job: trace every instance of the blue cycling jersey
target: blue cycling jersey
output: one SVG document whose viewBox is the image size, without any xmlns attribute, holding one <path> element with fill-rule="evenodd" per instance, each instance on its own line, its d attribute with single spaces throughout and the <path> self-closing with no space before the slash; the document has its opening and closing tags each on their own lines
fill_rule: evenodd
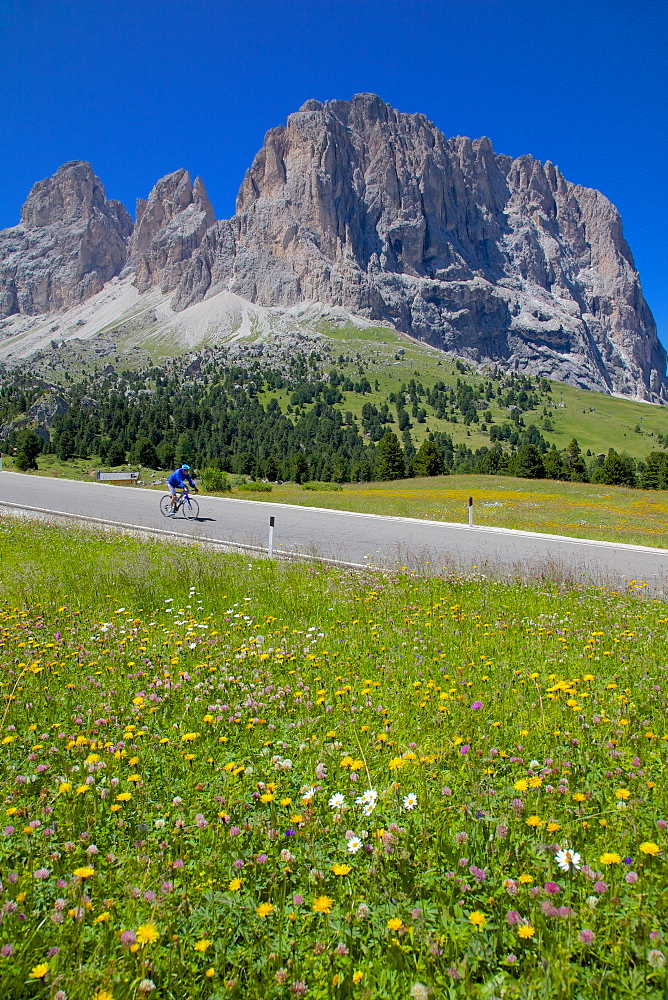
<svg viewBox="0 0 668 1000">
<path fill-rule="evenodd" d="M 170 486 L 177 488 L 184 488 L 186 480 L 193 489 L 195 489 L 195 485 L 189 474 L 181 468 L 177 468 L 170 476 L 167 481 Z"/>
</svg>

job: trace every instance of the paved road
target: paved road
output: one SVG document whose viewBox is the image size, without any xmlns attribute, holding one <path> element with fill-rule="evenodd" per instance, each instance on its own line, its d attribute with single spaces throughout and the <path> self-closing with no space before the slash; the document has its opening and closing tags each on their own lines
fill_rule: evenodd
<svg viewBox="0 0 668 1000">
<path fill-rule="evenodd" d="M 45 478 L 0 471 L 0 509 L 7 503 L 96 519 L 111 526 L 118 524 L 174 533 L 175 538 L 267 549 L 269 517 L 275 517 L 274 546 L 277 551 L 321 557 L 358 565 L 388 566 L 431 571 L 477 569 L 485 573 L 500 573 L 522 576 L 555 575 L 616 585 L 624 581 L 645 581 L 652 593 L 668 595 L 668 550 L 576 539 L 503 529 L 344 512 L 236 499 L 225 499 L 199 494 L 200 518 L 192 523 L 180 517 L 166 519 L 159 513 L 160 492 L 139 488 Z"/>
</svg>

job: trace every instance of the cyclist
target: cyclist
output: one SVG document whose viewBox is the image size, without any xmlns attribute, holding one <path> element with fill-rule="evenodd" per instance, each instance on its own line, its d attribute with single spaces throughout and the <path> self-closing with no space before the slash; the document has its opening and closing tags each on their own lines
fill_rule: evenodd
<svg viewBox="0 0 668 1000">
<path fill-rule="evenodd" d="M 167 485 L 171 495 L 171 513 L 175 513 L 177 497 L 176 490 L 185 490 L 186 480 L 195 492 L 199 492 L 194 482 L 190 475 L 190 466 L 187 464 L 183 464 L 172 473 L 167 480 Z"/>
</svg>

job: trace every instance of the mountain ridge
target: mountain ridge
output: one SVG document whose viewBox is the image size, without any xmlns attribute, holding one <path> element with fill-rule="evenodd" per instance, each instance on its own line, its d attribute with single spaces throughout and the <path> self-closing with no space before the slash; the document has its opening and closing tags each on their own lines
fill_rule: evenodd
<svg viewBox="0 0 668 1000">
<path fill-rule="evenodd" d="M 181 169 L 165 176 L 138 205 L 135 224 L 120 204 L 108 200 L 90 165 L 75 160 L 32 188 L 18 226 L 0 232 L 0 317 L 56 312 L 80 304 L 116 277 L 130 278 L 141 295 L 155 288 L 170 296 L 174 315 L 227 291 L 257 306 L 290 309 L 302 303 L 321 302 L 373 322 L 385 323 L 426 343 L 475 362 L 488 362 L 602 391 L 652 401 L 667 400 L 666 360 L 616 209 L 601 192 L 568 182 L 553 163 L 495 153 L 488 138 L 447 137 L 422 115 L 397 112 L 375 95 L 361 94 L 348 101 L 308 101 L 283 124 L 269 131 L 241 184 L 232 220 L 216 220 L 202 180 Z"/>
</svg>

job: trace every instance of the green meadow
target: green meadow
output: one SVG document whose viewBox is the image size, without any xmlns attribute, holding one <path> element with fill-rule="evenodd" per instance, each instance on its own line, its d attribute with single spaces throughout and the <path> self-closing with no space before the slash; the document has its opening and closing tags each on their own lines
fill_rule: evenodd
<svg viewBox="0 0 668 1000">
<path fill-rule="evenodd" d="M 161 1000 L 405 998 L 662 998 L 666 995 L 668 796 L 666 789 L 665 605 L 644 597 L 641 585 L 624 592 L 512 581 L 357 572 L 236 557 L 3 519 L 0 524 L 3 564 L 0 596 L 2 805 L 0 833 L 0 967 L 6 1000 Z"/>
</svg>

